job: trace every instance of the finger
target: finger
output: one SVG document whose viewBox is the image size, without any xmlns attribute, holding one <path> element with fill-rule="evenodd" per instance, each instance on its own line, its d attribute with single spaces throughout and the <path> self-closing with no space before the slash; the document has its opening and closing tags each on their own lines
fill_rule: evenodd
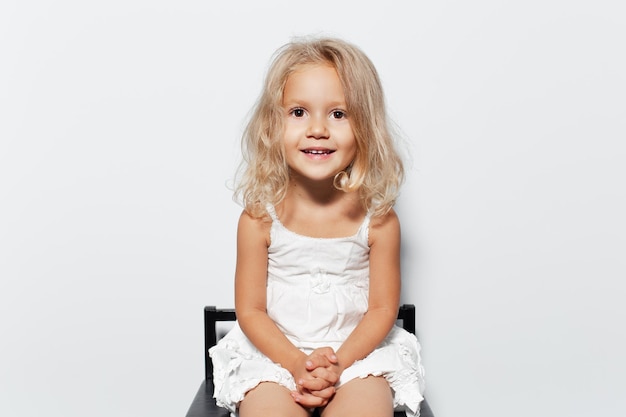
<svg viewBox="0 0 626 417">
<path fill-rule="evenodd" d="M 311 391 L 310 393 L 315 396 L 329 400 L 333 397 L 336 391 L 334 386 L 331 386 L 323 390 L 317 391 Z"/>
<path fill-rule="evenodd" d="M 322 353 L 331 363 L 335 364 L 339 361 L 334 350 L 330 347 L 323 347 L 325 348 L 320 348 L 320 353 Z"/>
<path fill-rule="evenodd" d="M 321 378 L 311 378 L 309 379 L 302 379 L 298 381 L 298 385 L 302 387 L 304 390 L 313 391 L 319 391 L 325 389 L 334 384 L 331 384 L 327 381 Z"/>
<path fill-rule="evenodd" d="M 319 367 L 326 367 L 331 365 L 331 363 L 326 356 L 314 352 L 308 357 L 305 363 L 305 366 L 308 371 L 311 371 Z"/>
<path fill-rule="evenodd" d="M 324 406 L 328 403 L 328 399 L 321 397 L 316 396 L 310 393 L 291 392 L 292 398 L 299 404 L 305 407 L 320 407 Z"/>
<path fill-rule="evenodd" d="M 333 363 L 336 363 L 337 359 L 336 353 L 335 352 L 333 348 L 329 347 L 322 347 L 314 350 L 311 354 L 312 355 L 320 355 L 324 357 Z"/>
<path fill-rule="evenodd" d="M 311 376 L 327 381 L 331 385 L 335 385 L 339 379 L 339 375 L 335 372 L 326 368 L 317 368 L 311 372 Z"/>
</svg>

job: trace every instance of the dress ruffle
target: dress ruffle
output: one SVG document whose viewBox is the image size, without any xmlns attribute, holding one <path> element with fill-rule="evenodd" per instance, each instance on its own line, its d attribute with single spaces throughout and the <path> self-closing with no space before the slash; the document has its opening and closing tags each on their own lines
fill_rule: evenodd
<svg viewBox="0 0 626 417">
<path fill-rule="evenodd" d="M 383 376 L 388 382 L 393 391 L 394 408 L 398 411 L 405 411 L 408 417 L 418 417 L 420 410 L 420 404 L 423 399 L 422 393 L 424 392 L 424 370 L 422 365 L 420 352 L 421 346 L 414 335 L 398 327 L 394 327 L 382 343 L 371 353 L 365 358 L 356 362 L 344 371 L 339 382 L 339 386 L 355 378 L 365 378 L 370 375 L 375 376 Z"/>
<path fill-rule="evenodd" d="M 422 394 L 424 390 L 424 373 L 420 356 L 420 346 L 415 336 L 398 327 L 394 327 L 384 341 L 367 357 L 356 362 L 343 372 L 337 386 L 339 388 L 354 378 L 365 378 L 369 376 L 382 376 L 388 381 L 393 392 L 394 407 L 397 411 L 404 410 L 408 417 L 419 417 L 419 404 L 423 399 Z M 236 325 L 218 344 L 209 350 L 214 366 L 214 380 L 216 389 L 214 396 L 218 405 L 229 410 L 232 417 L 236 417 L 237 406 L 247 392 L 262 382 L 275 382 L 293 391 L 297 388 L 292 375 L 278 364 L 273 362 L 256 349 Z"/>
<path fill-rule="evenodd" d="M 275 382 L 293 391 L 297 388 L 292 376 L 288 371 L 272 361 L 255 348 L 236 325 L 218 344 L 209 350 L 214 366 L 214 383 L 215 389 L 214 396 L 218 405 L 229 410 L 232 417 L 236 417 L 236 408 L 247 392 L 254 388 L 262 382 Z"/>
</svg>

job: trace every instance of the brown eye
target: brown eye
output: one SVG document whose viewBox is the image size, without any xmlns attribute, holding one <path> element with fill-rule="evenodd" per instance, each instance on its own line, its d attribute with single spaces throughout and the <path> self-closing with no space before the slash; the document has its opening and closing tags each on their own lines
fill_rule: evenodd
<svg viewBox="0 0 626 417">
<path fill-rule="evenodd" d="M 291 110 L 291 114 L 295 117 L 299 118 L 304 116 L 304 110 L 299 108 L 298 108 Z"/>
<path fill-rule="evenodd" d="M 346 114 L 342 111 L 340 111 L 336 110 L 338 111 L 333 111 L 332 116 L 333 118 L 337 119 L 341 119 L 346 117 Z"/>
</svg>

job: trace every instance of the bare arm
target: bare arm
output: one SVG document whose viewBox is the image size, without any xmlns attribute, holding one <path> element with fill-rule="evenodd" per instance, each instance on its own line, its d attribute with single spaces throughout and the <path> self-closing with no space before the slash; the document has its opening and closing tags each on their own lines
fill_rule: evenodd
<svg viewBox="0 0 626 417">
<path fill-rule="evenodd" d="M 279 364 L 293 375 L 296 381 L 313 378 L 307 368 L 309 357 L 294 346 L 280 330 L 267 314 L 266 306 L 267 264 L 270 224 L 261 220 L 253 218 L 244 212 L 240 217 L 237 236 L 237 258 L 235 278 L 235 303 L 237 318 L 241 329 L 248 338 L 260 351 L 274 362 Z M 307 406 L 318 406 L 327 404 L 328 398 L 318 397 L 309 394 L 304 396 L 301 403 Z M 326 397 L 331 397 L 335 389 L 331 386 L 328 391 L 320 394 Z M 325 384 L 318 384 L 319 390 L 323 389 Z"/>
<path fill-rule="evenodd" d="M 385 217 L 372 219 L 369 236 L 370 244 L 370 281 L 368 310 L 361 321 L 348 338 L 337 351 L 338 362 L 341 370 L 347 368 L 357 360 L 364 358 L 376 348 L 387 335 L 396 321 L 400 295 L 400 225 L 396 214 L 392 209 Z"/>
<path fill-rule="evenodd" d="M 259 350 L 273 361 L 288 369 L 299 358 L 303 355 L 283 334 L 269 317 L 266 311 L 266 290 L 269 225 L 261 220 L 252 218 L 245 211 L 240 217 L 237 236 L 237 258 L 235 278 L 235 303 L 237 318 L 241 328 L 248 338 Z"/>
</svg>

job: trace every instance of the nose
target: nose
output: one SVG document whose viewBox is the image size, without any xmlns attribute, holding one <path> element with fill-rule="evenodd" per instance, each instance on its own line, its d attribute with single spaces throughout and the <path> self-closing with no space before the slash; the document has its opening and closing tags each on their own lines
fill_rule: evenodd
<svg viewBox="0 0 626 417">
<path fill-rule="evenodd" d="M 327 139 L 329 136 L 328 128 L 327 127 L 325 118 L 316 116 L 310 118 L 306 133 L 307 137 L 315 139 Z"/>
</svg>

